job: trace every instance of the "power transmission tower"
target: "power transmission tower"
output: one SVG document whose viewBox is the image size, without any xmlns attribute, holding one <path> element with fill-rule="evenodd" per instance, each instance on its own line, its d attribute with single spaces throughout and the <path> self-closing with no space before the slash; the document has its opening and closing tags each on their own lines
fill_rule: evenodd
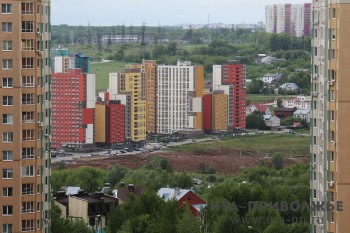
<svg viewBox="0 0 350 233">
<path fill-rule="evenodd" d="M 122 31 L 121 36 L 121 41 L 123 45 L 126 41 L 125 35 L 126 31 L 125 33 L 125 28 L 124 21 L 121 28 Z"/>
<path fill-rule="evenodd" d="M 141 37 L 140 52 L 141 59 L 144 58 L 145 54 L 145 45 L 146 47 L 145 36 L 146 28 L 145 23 L 143 23 Z"/>
</svg>

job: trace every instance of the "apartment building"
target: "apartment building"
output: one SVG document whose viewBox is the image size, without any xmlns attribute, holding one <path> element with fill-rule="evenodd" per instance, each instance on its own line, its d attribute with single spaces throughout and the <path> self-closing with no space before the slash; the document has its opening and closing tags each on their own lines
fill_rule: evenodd
<svg viewBox="0 0 350 233">
<path fill-rule="evenodd" d="M 0 22 L 1 26 L 0 39 L 2 50 L 0 54 L 0 96 L 1 100 L 0 109 L 1 118 L 0 135 L 0 147 L 1 159 L 0 166 L 1 173 L 0 188 L 1 192 L 0 204 L 2 212 L 0 218 L 0 229 L 4 232 L 29 232 L 44 233 L 51 232 L 50 217 L 51 196 L 50 141 L 50 84 L 51 80 L 50 73 L 50 0 L 38 1 L 27 1 L 7 0 L 1 2 Z"/>
<path fill-rule="evenodd" d="M 157 106 L 156 97 L 156 91 L 157 85 L 156 87 L 157 75 L 157 68 L 156 61 L 151 61 L 143 60 L 142 64 L 143 64 L 145 71 L 146 96 L 146 129 L 147 133 L 156 133 L 156 110 Z"/>
<path fill-rule="evenodd" d="M 223 90 L 226 95 L 228 95 L 228 117 L 229 131 L 237 131 L 245 129 L 246 123 L 246 66 L 236 61 L 231 61 L 227 64 L 221 65 L 213 65 L 213 90 Z"/>
<path fill-rule="evenodd" d="M 178 60 L 177 65 L 158 65 L 157 70 L 157 111 L 156 115 L 157 125 L 157 133 L 166 134 L 170 134 L 181 131 L 187 134 L 198 133 L 202 132 L 202 99 L 204 92 L 204 66 L 192 66 L 190 61 L 182 61 Z"/>
<path fill-rule="evenodd" d="M 125 121 L 124 122 L 125 116 L 125 106 L 121 104 L 121 100 L 110 100 L 112 101 L 100 102 L 96 102 L 95 123 L 96 136 L 95 143 L 101 145 L 110 145 L 114 146 L 119 145 L 124 143 L 125 139 L 125 129 L 124 125 Z"/>
<path fill-rule="evenodd" d="M 306 3 L 304 4 L 281 4 L 267 5 L 265 9 L 266 32 L 271 33 L 285 33 L 289 35 L 298 37 L 305 36 L 310 36 L 311 20 L 311 3 Z"/>
<path fill-rule="evenodd" d="M 225 94 L 223 90 L 219 90 L 212 93 L 206 94 L 203 97 L 203 128 L 204 132 L 212 133 L 216 133 L 225 132 L 228 130 L 228 95 Z"/>
<path fill-rule="evenodd" d="M 51 108 L 52 114 L 52 125 L 51 123 L 52 135 L 51 141 L 52 143 L 52 148 L 59 149 L 65 146 L 77 150 L 89 150 L 94 147 L 94 120 L 96 95 L 95 92 L 95 75 L 83 73 L 81 69 L 71 69 L 73 70 L 68 70 L 64 73 L 52 73 L 52 104 Z"/>
<path fill-rule="evenodd" d="M 350 227 L 350 222 L 348 221 L 350 214 L 350 209 L 346 207 L 350 200 L 349 196 L 350 190 L 350 165 L 348 155 L 350 149 L 350 145 L 347 140 L 350 134 L 348 124 L 350 109 L 350 93 L 348 89 L 350 82 L 348 75 L 350 71 L 350 48 L 348 43 L 348 39 L 350 35 L 350 29 L 347 24 L 350 20 L 350 0 L 339 1 L 313 0 L 313 7 L 312 52 L 312 89 L 313 93 L 312 102 L 312 107 L 311 132 L 312 136 L 311 151 L 311 172 L 310 189 L 311 201 L 324 202 L 336 205 L 339 201 L 343 203 L 343 209 L 336 208 L 317 211 L 312 211 L 310 218 L 312 228 L 310 232 L 329 232 L 334 233 L 347 232 Z"/>
<path fill-rule="evenodd" d="M 132 65 L 127 65 L 125 72 L 121 73 L 110 73 L 109 78 L 109 96 L 110 100 L 120 100 L 121 104 L 125 105 L 125 135 L 127 143 L 130 142 L 134 144 L 139 145 L 144 143 L 146 139 L 146 89 L 145 66 L 141 64 L 134 64 Z"/>
</svg>

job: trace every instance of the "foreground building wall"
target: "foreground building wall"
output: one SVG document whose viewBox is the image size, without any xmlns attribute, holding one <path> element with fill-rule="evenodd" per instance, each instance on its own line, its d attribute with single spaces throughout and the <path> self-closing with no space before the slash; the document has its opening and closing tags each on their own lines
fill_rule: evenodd
<svg viewBox="0 0 350 233">
<path fill-rule="evenodd" d="M 38 233 L 51 232 L 50 225 L 51 188 L 50 149 L 50 84 L 51 80 L 50 73 L 50 1 L 22 1 L 9 0 L 1 2 L 0 22 L 2 26 L 0 34 L 1 47 L 0 58 L 0 97 L 1 101 L 0 108 L 1 119 L 0 132 L 0 168 L 1 172 L 0 183 L 1 196 L 0 203 L 2 212 L 0 218 L 0 228 L 2 232 L 20 232 L 29 231 Z"/>
<path fill-rule="evenodd" d="M 350 29 L 347 25 L 350 20 L 350 1 L 346 0 L 344 1 L 313 1 L 313 30 L 312 40 L 313 54 L 312 61 L 313 65 L 312 84 L 313 97 L 312 102 L 312 124 L 311 163 L 312 175 L 310 183 L 311 191 L 310 190 L 311 201 L 322 201 L 334 203 L 338 201 L 344 202 L 344 207 L 342 211 L 335 210 L 311 212 L 310 220 L 312 223 L 312 232 L 330 232 L 334 233 L 343 232 L 347 232 L 350 227 L 350 222 L 348 221 L 350 214 L 350 209 L 346 207 L 350 200 L 349 196 L 350 190 L 350 177 L 349 173 L 350 167 L 348 160 L 350 146 L 348 142 L 348 138 L 350 134 L 349 127 L 345 127 L 348 123 L 348 117 L 350 113 L 350 95 L 348 89 L 350 82 L 348 75 L 350 71 L 350 48 L 348 43 L 348 39 L 350 35 Z"/>
</svg>

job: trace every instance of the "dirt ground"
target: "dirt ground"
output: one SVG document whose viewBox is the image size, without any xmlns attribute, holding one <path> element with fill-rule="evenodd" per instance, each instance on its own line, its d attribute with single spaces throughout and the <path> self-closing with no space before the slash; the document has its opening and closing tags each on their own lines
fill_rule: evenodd
<svg viewBox="0 0 350 233">
<path fill-rule="evenodd" d="M 271 164 L 271 158 L 267 155 L 262 155 L 254 151 L 241 151 L 234 149 L 210 149 L 212 150 L 200 151 L 163 151 L 130 155 L 100 156 L 88 157 L 70 161 L 71 162 L 65 166 L 70 169 L 81 166 L 91 166 L 105 169 L 114 164 L 118 164 L 132 169 L 136 169 L 142 166 L 152 165 L 152 161 L 154 161 L 154 157 L 164 158 L 168 161 L 175 172 L 201 172 L 211 167 L 221 174 L 232 175 L 236 175 L 240 173 L 241 169 L 247 168 L 258 165 L 263 162 L 266 164 Z M 285 157 L 284 164 L 289 165 L 297 163 L 308 163 L 308 157 Z M 53 169 L 57 169 L 60 163 L 55 163 L 52 165 Z"/>
</svg>

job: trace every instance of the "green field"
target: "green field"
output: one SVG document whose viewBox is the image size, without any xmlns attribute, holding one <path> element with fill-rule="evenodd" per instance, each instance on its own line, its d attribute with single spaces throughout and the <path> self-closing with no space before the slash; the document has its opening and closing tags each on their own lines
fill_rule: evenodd
<svg viewBox="0 0 350 233">
<path fill-rule="evenodd" d="M 270 155 L 277 152 L 281 153 L 287 156 L 307 156 L 309 152 L 309 137 L 305 136 L 285 134 L 281 133 L 270 133 L 268 134 L 260 135 L 256 135 L 242 136 L 216 141 L 205 142 L 173 147 L 168 148 L 174 151 L 187 151 L 194 150 L 196 151 L 221 148 L 233 148 L 244 151 L 250 151 L 255 152 L 256 155 L 258 151 L 262 154 L 267 153 Z"/>
<path fill-rule="evenodd" d="M 96 74 L 96 90 L 99 91 L 103 90 L 107 90 L 108 86 L 109 78 L 109 73 L 114 72 L 121 72 L 125 70 L 125 65 L 128 63 L 122 62 L 110 61 L 112 62 L 98 63 L 92 63 L 91 66 L 91 73 Z"/>
</svg>

